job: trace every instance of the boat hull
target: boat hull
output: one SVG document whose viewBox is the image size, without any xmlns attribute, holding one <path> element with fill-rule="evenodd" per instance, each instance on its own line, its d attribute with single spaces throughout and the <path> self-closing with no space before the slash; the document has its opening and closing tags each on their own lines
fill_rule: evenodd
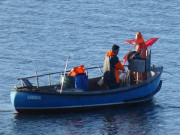
<svg viewBox="0 0 180 135">
<path fill-rule="evenodd" d="M 51 93 L 45 93 L 21 91 L 17 91 L 15 90 L 11 91 L 11 95 L 10 95 L 12 103 L 17 112 L 24 112 L 28 113 L 41 112 L 60 111 L 83 109 L 95 107 L 101 107 L 105 106 L 120 105 L 136 103 L 147 101 L 152 99 L 153 95 L 157 93 L 160 90 L 162 82 L 160 78 L 162 71 L 162 67 L 160 68 L 156 68 L 154 72 L 156 73 L 154 76 L 147 80 L 141 83 L 127 87 L 117 88 L 119 89 L 105 90 L 96 91 L 78 92 L 65 92 L 53 94 Z"/>
</svg>

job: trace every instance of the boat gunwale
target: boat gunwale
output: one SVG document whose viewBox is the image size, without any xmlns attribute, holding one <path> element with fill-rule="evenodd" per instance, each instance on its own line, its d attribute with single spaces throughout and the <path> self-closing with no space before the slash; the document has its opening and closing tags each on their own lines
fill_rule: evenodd
<svg viewBox="0 0 180 135">
<path fill-rule="evenodd" d="M 162 73 L 163 69 L 163 66 L 158 66 L 160 67 L 152 67 L 150 71 L 152 71 L 156 74 L 155 75 L 149 78 L 145 81 L 141 82 L 142 83 L 132 85 L 127 87 L 121 87 L 116 89 L 104 90 L 88 91 L 76 92 L 78 91 L 73 92 L 75 91 L 62 91 L 62 93 L 58 92 L 53 92 L 47 91 L 49 92 L 43 91 L 45 92 L 41 91 L 32 90 L 26 91 L 22 90 L 12 89 L 12 91 L 24 92 L 29 93 L 43 94 L 60 95 L 72 96 L 73 95 L 82 96 L 87 95 L 85 96 L 99 95 L 110 94 L 121 93 L 133 90 L 144 86 L 149 84 L 153 81 L 157 79 Z M 69 90 L 71 90 L 70 88 Z"/>
</svg>

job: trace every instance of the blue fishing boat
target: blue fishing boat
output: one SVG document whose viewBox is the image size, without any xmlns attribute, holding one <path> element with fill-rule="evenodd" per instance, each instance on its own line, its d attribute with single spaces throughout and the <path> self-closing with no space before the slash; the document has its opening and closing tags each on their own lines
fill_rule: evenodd
<svg viewBox="0 0 180 135">
<path fill-rule="evenodd" d="M 124 80 L 121 82 L 125 82 L 119 88 L 113 89 L 108 89 L 105 83 L 100 83 L 102 79 L 102 76 L 92 78 L 88 78 L 86 74 L 81 74 L 78 79 L 74 77 L 70 77 L 71 80 L 68 82 L 63 79 L 60 84 L 51 84 L 52 80 L 50 79 L 50 75 L 57 74 L 68 78 L 67 73 L 71 71 L 61 72 L 57 72 L 38 75 L 27 77 L 19 78 L 22 82 L 22 86 L 13 88 L 10 95 L 12 104 L 17 112 L 22 113 L 52 112 L 63 111 L 82 110 L 100 107 L 104 107 L 116 105 L 132 104 L 137 103 L 143 102 L 151 100 L 154 95 L 160 90 L 162 83 L 161 76 L 163 69 L 162 65 L 158 67 L 154 66 L 150 66 L 150 54 L 147 60 L 138 59 L 134 59 L 129 62 L 128 69 L 125 74 Z M 147 74 L 147 80 L 136 80 L 132 84 L 132 78 L 130 74 L 133 72 L 142 72 L 142 70 L 145 70 Z M 49 76 L 49 85 L 45 86 L 39 86 L 39 78 L 44 76 Z M 86 78 L 88 83 L 83 83 L 88 85 L 82 87 L 82 83 L 80 84 L 81 86 L 76 86 L 78 81 L 82 81 L 82 76 Z M 36 85 L 32 85 L 32 84 L 29 80 L 35 77 Z M 89 68 L 84 68 L 90 72 L 90 69 L 100 68 L 102 67 L 93 67 Z M 63 81 L 65 82 L 63 86 Z"/>
</svg>

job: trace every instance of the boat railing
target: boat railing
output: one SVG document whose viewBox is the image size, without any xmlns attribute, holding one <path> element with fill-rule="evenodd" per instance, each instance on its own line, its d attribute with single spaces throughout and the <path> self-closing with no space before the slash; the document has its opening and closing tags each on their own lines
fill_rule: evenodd
<svg viewBox="0 0 180 135">
<path fill-rule="evenodd" d="M 39 77 L 40 77 L 48 76 L 49 84 L 50 87 L 51 83 L 51 75 L 58 74 L 64 75 L 64 71 L 54 72 L 43 74 L 38 75 L 37 72 L 36 70 L 36 75 L 32 76 L 24 77 L 16 79 L 20 81 L 22 81 L 22 86 L 33 86 L 29 80 L 29 79 L 34 78 L 36 78 L 37 89 L 39 86 Z M 102 72 L 101 68 L 104 66 L 95 66 L 93 67 L 85 68 L 86 73 L 88 74 L 88 70 L 93 69 L 100 68 L 98 69 Z M 67 70 L 66 73 L 68 73 L 72 70 Z"/>
<path fill-rule="evenodd" d="M 37 74 L 33 76 L 25 77 L 19 78 L 16 80 L 28 79 L 29 78 L 40 77 L 54 74 L 63 74 L 64 72 L 65 71 L 61 71 L 57 72 L 53 72 L 44 74 L 37 75 Z M 85 68 L 85 70 L 93 69 L 97 68 L 101 68 L 104 66 L 97 66 L 93 67 Z M 66 71 L 67 73 L 71 71 L 72 70 L 68 70 Z M 36 71 L 36 73 L 37 73 L 37 72 Z"/>
</svg>

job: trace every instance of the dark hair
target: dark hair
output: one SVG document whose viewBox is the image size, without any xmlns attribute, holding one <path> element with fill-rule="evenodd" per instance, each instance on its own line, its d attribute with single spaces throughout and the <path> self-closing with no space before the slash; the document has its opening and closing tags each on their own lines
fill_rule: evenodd
<svg viewBox="0 0 180 135">
<path fill-rule="evenodd" d="M 118 45 L 114 44 L 112 47 L 112 50 L 116 50 L 120 48 Z"/>
</svg>

